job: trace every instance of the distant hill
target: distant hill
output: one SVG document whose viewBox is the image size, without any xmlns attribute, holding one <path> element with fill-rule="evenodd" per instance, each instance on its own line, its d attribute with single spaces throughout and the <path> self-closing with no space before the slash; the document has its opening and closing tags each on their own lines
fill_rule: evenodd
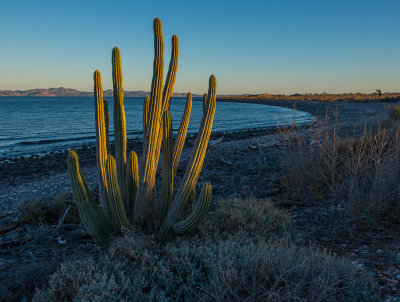
<svg viewBox="0 0 400 302">
<path fill-rule="evenodd" d="M 60 87 L 60 88 L 39 89 L 25 90 L 0 90 L 0 97 L 10 96 L 14 96 L 43 97 L 92 97 L 94 92 L 80 91 L 75 89 L 67 88 Z M 124 91 L 124 97 L 145 97 L 146 95 L 150 95 L 150 92 L 142 91 Z M 112 89 L 104 90 L 104 97 L 112 97 Z M 174 93 L 173 97 L 186 97 L 187 93 Z M 200 95 L 193 94 L 194 97 L 199 97 Z"/>
</svg>

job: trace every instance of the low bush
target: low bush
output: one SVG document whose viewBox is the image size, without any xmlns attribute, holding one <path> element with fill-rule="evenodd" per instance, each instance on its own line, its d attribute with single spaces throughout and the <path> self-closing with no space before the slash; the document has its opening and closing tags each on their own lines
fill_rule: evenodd
<svg viewBox="0 0 400 302">
<path fill-rule="evenodd" d="M 51 224 L 56 224 L 63 215 L 68 206 L 68 205 L 72 205 L 66 217 L 65 222 L 76 223 L 80 223 L 79 213 L 74 202 L 73 202 L 72 196 L 65 194 L 57 198 L 53 197 L 45 197 L 38 199 L 25 202 L 20 206 L 19 211 L 19 219 L 20 223 L 25 224 L 31 224 L 36 225 L 40 223 Z"/>
<path fill-rule="evenodd" d="M 157 244 L 151 236 L 137 232 L 125 232 L 123 236 L 115 240 L 107 251 L 96 259 L 92 258 L 66 263 L 51 278 L 47 289 L 36 293 L 33 301 L 374 301 L 368 290 L 367 284 L 357 277 L 352 265 L 326 253 L 308 248 L 299 248 L 289 240 L 285 230 L 291 229 L 288 214 L 275 209 L 271 204 L 253 199 L 244 200 L 235 198 L 220 201 L 218 209 L 212 213 L 197 236 L 176 238 L 164 245 Z M 272 212 L 266 220 L 261 217 L 268 211 Z M 268 231 L 279 235 L 267 235 Z M 285 239 L 271 239 L 280 236 Z M 283 222 L 277 223 L 280 216 Z"/>
<path fill-rule="evenodd" d="M 259 238 L 266 240 L 283 238 L 288 236 L 292 237 L 294 234 L 291 222 L 291 216 L 287 211 L 279 209 L 273 206 L 270 200 L 261 200 L 254 198 L 248 198 L 244 199 L 232 197 L 234 198 L 223 199 L 219 201 L 215 211 L 211 212 L 208 217 L 200 227 L 201 232 L 206 236 L 220 239 L 228 237 L 231 235 L 237 236 L 241 234 L 246 237 Z"/>
<path fill-rule="evenodd" d="M 347 132 L 346 136 L 339 136 L 340 129 L 324 128 L 315 129 L 311 140 L 294 131 L 287 143 L 287 153 L 291 155 L 285 159 L 287 167 L 285 181 L 288 186 L 289 198 L 296 200 L 310 199 L 314 201 L 326 201 L 334 205 L 340 204 L 353 219 L 360 230 L 375 228 L 377 223 L 387 222 L 400 225 L 400 204 L 399 200 L 400 190 L 399 182 L 400 174 L 400 129 L 398 124 L 384 121 L 383 127 L 379 124 L 357 129 L 351 135 Z"/>
<path fill-rule="evenodd" d="M 399 120 L 400 118 L 400 106 L 398 105 L 395 105 L 387 107 L 387 109 L 389 113 L 390 117 L 396 120 Z"/>
</svg>

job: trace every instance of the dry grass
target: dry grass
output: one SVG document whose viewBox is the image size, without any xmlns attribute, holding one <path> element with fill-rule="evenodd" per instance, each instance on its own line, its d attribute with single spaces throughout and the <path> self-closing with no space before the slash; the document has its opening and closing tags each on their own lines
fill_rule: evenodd
<svg viewBox="0 0 400 302">
<path fill-rule="evenodd" d="M 387 109 L 389 113 L 390 117 L 396 120 L 399 120 L 400 118 L 400 107 L 399 105 L 396 105 L 392 106 L 388 106 Z"/>
<path fill-rule="evenodd" d="M 68 194 L 64 194 L 57 198 L 53 197 L 45 197 L 24 202 L 19 208 L 19 215 L 18 219 L 21 224 L 30 224 L 34 225 L 43 224 L 57 224 L 60 219 L 63 215 L 68 206 L 71 205 L 71 208 L 68 213 L 66 217 L 65 222 L 80 224 L 80 220 L 78 211 L 73 199 L 72 195 Z"/>
<path fill-rule="evenodd" d="M 399 180 L 400 174 L 400 125 L 392 120 L 386 120 L 377 124 L 351 129 L 329 128 L 320 123 L 315 124 L 308 131 L 311 135 L 303 135 L 304 129 L 297 129 L 288 134 L 285 144 L 288 156 L 285 160 L 287 164 L 286 179 L 289 190 L 289 198 L 296 200 L 326 201 L 331 203 L 335 206 L 344 207 L 348 215 L 354 218 L 357 225 L 360 229 L 374 228 L 378 224 L 386 223 L 395 224 L 400 224 L 400 204 L 399 200 L 400 192 Z"/>
</svg>

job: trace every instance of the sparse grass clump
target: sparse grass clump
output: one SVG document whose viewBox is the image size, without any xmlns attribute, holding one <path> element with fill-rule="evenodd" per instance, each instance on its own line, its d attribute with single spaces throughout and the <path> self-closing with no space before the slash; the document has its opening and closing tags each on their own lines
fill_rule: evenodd
<svg viewBox="0 0 400 302">
<path fill-rule="evenodd" d="M 386 120 L 381 123 L 356 129 L 351 132 L 336 128 L 325 128 L 319 125 L 313 130 L 311 139 L 294 130 L 287 142 L 288 153 L 291 156 L 286 159 L 287 168 L 285 181 L 288 186 L 289 197 L 296 200 L 328 201 L 334 206 L 339 205 L 344 208 L 346 213 L 351 216 L 360 230 L 374 229 L 378 223 L 386 222 L 400 225 L 400 204 L 399 200 L 400 190 L 399 182 L 400 176 L 400 128 L 398 123 Z"/>
<path fill-rule="evenodd" d="M 220 206 L 214 213 L 210 213 L 209 220 L 201 227 L 202 231 L 198 235 L 174 239 L 163 245 L 156 243 L 151 236 L 136 232 L 125 232 L 123 236 L 114 241 L 107 252 L 103 254 L 97 259 L 92 258 L 67 263 L 55 274 L 51 277 L 48 289 L 36 294 L 34 301 L 342 301 L 373 301 L 366 283 L 358 278 L 351 264 L 325 253 L 307 248 L 300 248 L 290 241 L 286 233 L 290 228 L 289 216 L 267 203 L 253 199 L 233 199 L 219 201 Z M 269 218 L 261 219 L 265 213 Z M 214 237 L 209 233 L 215 229 Z M 280 240 L 272 239 L 276 237 L 285 238 Z M 256 236 L 252 236 L 251 232 L 256 232 Z"/>
<path fill-rule="evenodd" d="M 400 120 L 400 105 L 395 105 L 387 107 L 387 109 L 389 113 L 390 117 L 396 120 Z"/>
<path fill-rule="evenodd" d="M 76 223 L 80 223 L 80 218 L 76 206 L 72 201 L 72 196 L 64 194 L 57 198 L 53 197 L 41 197 L 43 198 L 28 201 L 22 204 L 19 209 L 19 222 L 22 224 L 28 224 L 37 225 L 41 223 L 50 224 L 57 224 L 59 220 L 63 215 L 68 206 L 71 205 L 71 208 L 68 213 L 66 217 L 65 222 Z"/>
</svg>

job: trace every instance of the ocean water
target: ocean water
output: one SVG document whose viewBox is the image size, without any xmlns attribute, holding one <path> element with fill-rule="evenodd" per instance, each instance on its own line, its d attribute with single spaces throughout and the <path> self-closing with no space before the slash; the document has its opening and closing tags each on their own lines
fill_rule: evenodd
<svg viewBox="0 0 400 302">
<path fill-rule="evenodd" d="M 39 154 L 81 146 L 85 144 L 90 145 L 95 143 L 94 98 L 48 97 L 2 97 L 0 101 L 0 159 L 24 155 Z M 213 132 L 235 131 L 252 128 L 259 128 L 278 125 L 291 124 L 293 119 L 293 110 L 275 106 L 252 104 L 217 102 L 216 112 L 213 127 Z M 127 139 L 142 137 L 142 124 L 143 98 L 125 98 L 125 109 L 127 125 Z M 185 98 L 173 98 L 170 109 L 175 134 L 178 130 L 185 104 Z M 188 133 L 197 133 L 202 115 L 202 102 L 193 101 Z M 308 113 L 295 110 L 295 123 L 303 123 L 312 120 L 312 116 Z M 112 97 L 109 101 L 110 124 L 110 141 L 113 141 L 113 106 Z"/>
</svg>

